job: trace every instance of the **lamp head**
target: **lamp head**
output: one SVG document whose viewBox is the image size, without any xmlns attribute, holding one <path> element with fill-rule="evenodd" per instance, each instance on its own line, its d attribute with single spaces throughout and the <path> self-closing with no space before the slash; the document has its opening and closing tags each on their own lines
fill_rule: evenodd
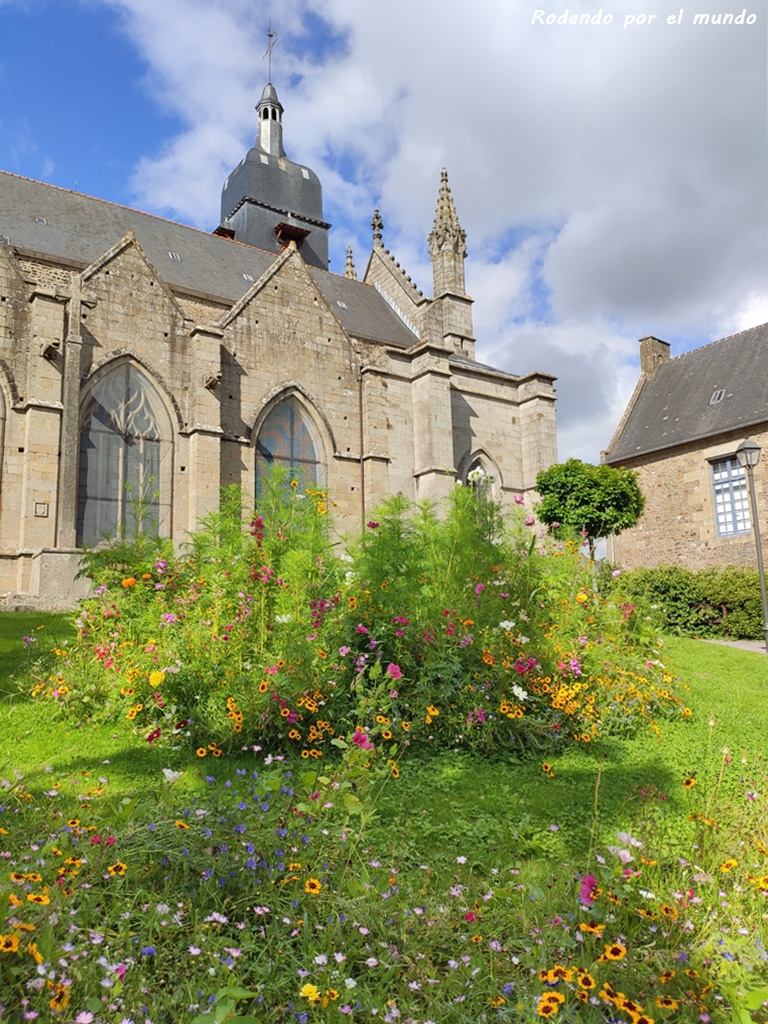
<svg viewBox="0 0 768 1024">
<path fill-rule="evenodd" d="M 754 440 L 746 439 L 738 447 L 735 453 L 741 468 L 754 468 L 757 464 L 760 458 L 761 448 Z"/>
</svg>

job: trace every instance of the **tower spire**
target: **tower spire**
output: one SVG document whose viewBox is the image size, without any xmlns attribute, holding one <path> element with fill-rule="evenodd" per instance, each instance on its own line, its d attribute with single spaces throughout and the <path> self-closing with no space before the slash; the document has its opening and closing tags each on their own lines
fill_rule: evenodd
<svg viewBox="0 0 768 1024">
<path fill-rule="evenodd" d="M 465 283 L 463 262 L 467 255 L 466 242 L 466 232 L 461 228 L 448 182 L 447 170 L 442 168 L 436 213 L 432 230 L 428 238 L 430 256 L 433 266 L 434 290 L 435 297 L 448 293 L 464 295 L 465 291 Z"/>
<path fill-rule="evenodd" d="M 351 246 L 347 246 L 344 276 L 348 278 L 356 280 L 357 279 L 357 275 L 353 257 L 353 251 Z"/>
<path fill-rule="evenodd" d="M 464 260 L 467 254 L 466 235 L 459 222 L 448 181 L 447 171 L 442 169 L 435 220 L 429 239 L 429 251 L 433 269 L 434 307 L 444 342 L 465 357 L 474 359 L 474 342 L 471 307 L 472 301 L 465 290 Z"/>
</svg>

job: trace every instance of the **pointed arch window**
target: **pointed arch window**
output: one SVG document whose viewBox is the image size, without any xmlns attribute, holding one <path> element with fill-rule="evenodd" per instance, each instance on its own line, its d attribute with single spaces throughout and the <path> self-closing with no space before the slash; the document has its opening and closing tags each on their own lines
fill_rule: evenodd
<svg viewBox="0 0 768 1024">
<path fill-rule="evenodd" d="M 283 466 L 291 479 L 296 479 L 304 486 L 325 485 L 325 469 L 322 440 L 315 424 L 305 408 L 295 397 L 291 396 L 281 402 L 269 412 L 259 429 L 256 444 L 256 488 L 258 497 L 261 482 L 272 466 Z"/>
<path fill-rule="evenodd" d="M 158 392 L 145 373 L 132 363 L 124 362 L 102 374 L 86 394 L 82 407 L 78 482 L 77 544 L 90 547 L 121 532 L 129 535 L 138 530 L 170 535 L 171 469 L 173 445 L 171 420 Z"/>
</svg>

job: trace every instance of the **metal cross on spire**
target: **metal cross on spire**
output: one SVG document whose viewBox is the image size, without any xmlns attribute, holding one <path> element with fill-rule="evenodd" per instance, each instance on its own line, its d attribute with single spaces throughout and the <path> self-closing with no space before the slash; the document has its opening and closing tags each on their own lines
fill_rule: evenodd
<svg viewBox="0 0 768 1024">
<path fill-rule="evenodd" d="M 268 81 L 271 82 L 272 74 L 272 52 L 278 37 L 271 27 L 271 17 L 270 20 L 267 34 L 268 38 L 268 45 L 264 55 L 264 57 L 268 57 Z"/>
</svg>

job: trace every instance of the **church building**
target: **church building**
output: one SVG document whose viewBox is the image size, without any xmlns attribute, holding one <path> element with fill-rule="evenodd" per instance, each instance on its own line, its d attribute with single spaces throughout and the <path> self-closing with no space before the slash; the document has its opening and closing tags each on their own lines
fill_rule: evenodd
<svg viewBox="0 0 768 1024">
<path fill-rule="evenodd" d="M 433 296 L 424 296 L 384 245 L 382 217 L 374 212 L 372 249 L 361 280 L 349 251 L 343 275 L 328 271 L 328 237 L 320 181 L 313 171 L 288 159 L 283 147 L 283 109 L 271 82 L 258 103 L 256 142 L 223 184 L 220 226 L 210 233 L 47 184 L 0 171 L 0 599 L 7 604 L 70 602 L 85 585 L 74 580 L 82 550 L 132 527 L 136 498 L 142 498 L 151 527 L 181 543 L 204 515 L 217 508 L 221 486 L 238 483 L 256 502 L 260 477 L 271 464 L 282 464 L 303 481 L 330 489 L 341 533 L 357 531 L 377 502 L 394 492 L 437 501 L 477 466 L 494 476 L 497 496 L 506 502 L 533 489 L 537 473 L 557 460 L 553 376 L 539 371 L 518 377 L 476 362 L 471 300 L 464 286 L 465 241 L 445 172 L 441 175 L 434 223 L 428 242 L 433 271 Z"/>
</svg>

